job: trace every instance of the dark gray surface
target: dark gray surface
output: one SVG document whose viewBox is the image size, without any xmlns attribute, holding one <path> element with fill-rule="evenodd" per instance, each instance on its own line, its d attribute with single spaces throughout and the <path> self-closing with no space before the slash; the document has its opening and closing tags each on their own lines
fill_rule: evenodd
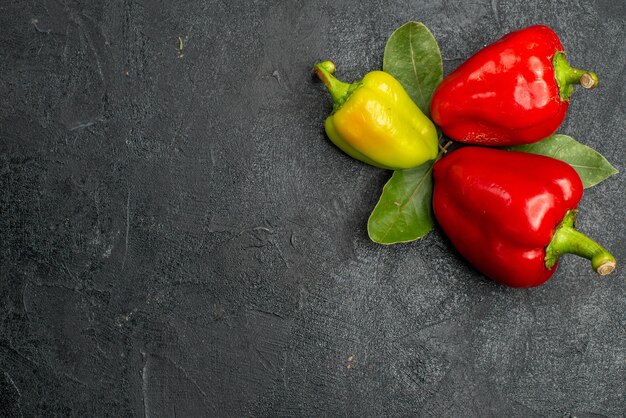
<svg viewBox="0 0 626 418">
<path fill-rule="evenodd" d="M 626 13 L 623 1 L 561 1 L 317 2 L 147 1 L 90 2 L 42 0 L 1 2 L 0 10 L 0 416 L 552 416 L 623 416 L 626 412 L 625 294 L 623 266 L 607 279 L 594 276 L 585 260 L 565 256 L 556 275 L 544 286 L 531 290 L 511 290 L 488 281 L 461 260 L 436 230 L 419 242 L 389 247 L 375 245 L 366 238 L 366 219 L 390 173 L 351 160 L 327 142 L 322 123 L 330 107 L 329 97 L 310 71 L 315 61 L 334 59 L 341 79 L 352 80 L 381 65 L 384 43 L 393 30 L 410 19 L 426 23 L 441 45 L 446 74 L 477 49 L 508 31 L 536 23 L 547 23 L 559 33 L 574 65 L 596 69 L 602 84 L 593 92 L 575 91 L 568 117 L 560 130 L 597 149 L 623 172 L 626 110 L 624 43 Z M 624 177 L 623 173 L 585 192 L 579 226 L 624 260 Z"/>
</svg>

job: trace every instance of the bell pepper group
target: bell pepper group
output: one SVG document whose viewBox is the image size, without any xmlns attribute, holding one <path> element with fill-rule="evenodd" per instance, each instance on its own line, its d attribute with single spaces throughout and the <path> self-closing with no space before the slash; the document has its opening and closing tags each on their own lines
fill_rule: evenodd
<svg viewBox="0 0 626 418">
<path fill-rule="evenodd" d="M 333 97 L 333 110 L 325 122 L 325 131 L 332 142 L 351 157 L 374 166 L 394 170 L 413 168 L 434 160 L 432 206 L 435 217 L 457 251 L 487 277 L 508 286 L 525 288 L 539 286 L 554 274 L 561 254 L 572 253 L 590 259 L 594 271 L 603 276 L 615 269 L 616 260 L 607 250 L 575 229 L 574 224 L 578 204 L 583 194 L 583 184 L 577 172 L 567 163 L 545 156 L 491 148 L 534 143 L 553 134 L 564 120 L 575 84 L 591 89 L 598 85 L 598 77 L 592 72 L 573 68 L 567 62 L 563 46 L 555 32 L 546 26 L 537 25 L 510 33 L 479 51 L 444 79 L 435 89 L 430 105 L 431 121 L 410 98 L 400 82 L 384 71 L 371 71 L 361 80 L 351 84 L 341 82 L 334 77 L 335 65 L 329 61 L 315 64 L 314 71 Z M 440 147 L 436 125 L 452 140 L 476 146 L 466 146 L 448 153 Z"/>
</svg>

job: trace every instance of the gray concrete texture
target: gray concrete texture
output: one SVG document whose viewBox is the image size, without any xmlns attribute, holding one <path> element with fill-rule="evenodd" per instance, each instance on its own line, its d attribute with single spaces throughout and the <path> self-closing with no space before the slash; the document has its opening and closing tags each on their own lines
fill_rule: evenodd
<svg viewBox="0 0 626 418">
<path fill-rule="evenodd" d="M 333 59 L 343 80 L 354 80 L 381 66 L 384 44 L 393 30 L 410 20 L 425 22 L 441 45 L 446 74 L 484 45 L 515 29 L 542 22 L 557 30 L 574 66 L 595 69 L 601 80 L 596 91 L 575 91 L 568 116 L 560 130 L 603 153 L 620 171 L 624 172 L 626 7 L 623 1 L 442 0 L 438 1 L 208 1 L 122 0 L 118 1 L 22 0 L 0 3 L 0 416 L 233 416 L 400 416 L 617 417 L 626 414 L 624 174 L 620 174 L 586 191 L 580 206 L 579 228 L 612 250 L 621 264 L 611 277 L 598 278 L 583 259 L 566 255 L 552 280 L 533 290 L 515 290 L 490 282 L 461 259 L 437 228 L 417 243 L 378 246 L 367 238 L 366 221 L 391 173 L 365 165 L 342 154 L 324 137 L 323 122 L 331 107 L 329 96 L 311 72 L 314 62 Z"/>
</svg>

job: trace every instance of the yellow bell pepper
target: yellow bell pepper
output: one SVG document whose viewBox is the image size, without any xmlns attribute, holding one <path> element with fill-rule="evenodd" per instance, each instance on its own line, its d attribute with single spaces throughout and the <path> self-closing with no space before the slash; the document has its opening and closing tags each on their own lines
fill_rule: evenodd
<svg viewBox="0 0 626 418">
<path fill-rule="evenodd" d="M 347 84 L 336 79 L 333 75 L 335 68 L 333 62 L 327 61 L 315 65 L 314 71 L 330 92 L 334 102 L 333 112 L 325 121 L 325 131 L 332 142 L 351 157 L 378 167 L 395 170 L 417 167 L 425 162 L 436 158 L 438 151 L 438 138 L 435 126 L 421 111 L 409 96 L 400 83 L 391 75 L 382 71 L 373 71 L 365 75 L 363 79 L 352 84 Z"/>
</svg>

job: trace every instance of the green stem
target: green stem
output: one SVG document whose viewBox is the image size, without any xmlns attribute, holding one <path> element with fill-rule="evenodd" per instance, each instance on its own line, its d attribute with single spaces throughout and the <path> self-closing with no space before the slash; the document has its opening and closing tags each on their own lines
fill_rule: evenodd
<svg viewBox="0 0 626 418">
<path fill-rule="evenodd" d="M 605 275 L 609 274 L 615 269 L 616 261 L 612 254 L 597 243 L 574 229 L 575 211 L 568 211 L 564 219 L 557 228 L 551 241 L 546 250 L 546 255 L 545 262 L 547 268 L 552 268 L 556 263 L 561 255 L 567 253 L 575 254 L 591 260 L 592 267 L 599 275 Z"/>
<path fill-rule="evenodd" d="M 314 70 L 317 76 L 324 84 L 333 98 L 334 106 L 336 109 L 344 103 L 358 84 L 358 83 L 351 84 L 343 82 L 334 77 L 333 75 L 335 71 L 335 64 L 330 61 L 325 61 L 315 65 Z"/>
<path fill-rule="evenodd" d="M 554 57 L 553 62 L 555 72 L 555 76 L 559 89 L 560 96 L 563 101 L 567 101 L 574 89 L 574 85 L 578 84 L 587 89 L 592 89 L 598 86 L 598 76 L 593 72 L 572 67 L 568 63 L 564 52 L 557 52 Z"/>
</svg>

